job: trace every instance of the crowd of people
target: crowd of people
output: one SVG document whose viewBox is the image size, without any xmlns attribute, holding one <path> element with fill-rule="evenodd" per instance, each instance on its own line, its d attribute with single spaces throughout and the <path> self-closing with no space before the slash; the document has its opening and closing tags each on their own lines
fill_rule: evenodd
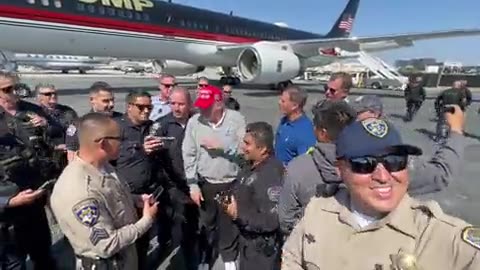
<svg viewBox="0 0 480 270">
<path fill-rule="evenodd" d="M 0 189 L 0 269 L 25 269 L 25 257 L 29 255 L 35 269 L 59 269 L 50 251 L 51 239 L 45 208 L 49 208 L 73 250 L 76 269 L 149 269 L 148 256 L 150 240 L 157 237 L 159 252 L 152 261 L 159 262 L 179 244 L 186 269 L 211 269 L 220 256 L 226 269 L 480 269 L 480 230 L 462 220 L 446 215 L 436 202 L 420 200 L 422 195 L 444 190 L 461 175 L 464 146 L 464 99 L 442 98 L 438 113 L 448 130 L 431 157 L 421 159 L 422 149 L 404 143 L 396 127 L 386 118 L 381 98 L 374 95 L 351 97 L 352 79 L 348 74 L 340 72 L 332 75 L 325 87 L 325 97 L 312 108 L 313 119 L 306 114 L 308 92 L 295 84 L 286 87 L 279 96 L 279 108 L 283 115 L 276 130 L 267 122 L 247 122 L 237 101 L 232 96 L 233 86 L 215 87 L 205 76 L 198 79 L 194 99 L 188 89 L 178 86 L 174 75 L 159 75 L 159 93 L 153 95 L 145 91 L 132 91 L 127 94 L 125 112 L 115 112 L 114 88 L 105 82 L 94 82 L 89 90 L 90 112 L 80 117 L 71 107 L 59 104 L 56 86 L 44 84 L 35 87 L 38 105 L 18 99 L 14 93 L 17 76 L 0 72 L 0 127 L 1 165 L 5 167 L 20 150 L 32 146 L 31 130 L 41 130 L 56 151 L 64 154 L 64 165 L 55 182 L 37 178 L 40 168 L 23 163 L 13 169 L 4 169 Z M 406 93 L 407 120 L 411 121 L 426 97 L 418 82 L 413 82 Z"/>
</svg>

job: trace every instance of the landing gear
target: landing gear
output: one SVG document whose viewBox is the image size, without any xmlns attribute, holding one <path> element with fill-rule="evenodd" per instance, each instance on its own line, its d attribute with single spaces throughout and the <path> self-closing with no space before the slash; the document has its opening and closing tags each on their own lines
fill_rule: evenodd
<svg viewBox="0 0 480 270">
<path fill-rule="evenodd" d="M 294 84 L 292 82 L 291 80 L 287 80 L 289 81 L 280 82 L 276 84 L 273 84 L 269 87 L 273 90 L 277 90 L 282 91 L 286 88 Z"/>
<path fill-rule="evenodd" d="M 239 78 L 238 77 L 228 76 L 223 76 L 222 78 L 221 76 L 220 83 L 223 85 L 228 84 L 233 86 L 241 84 L 241 82 Z"/>
<path fill-rule="evenodd" d="M 223 85 L 228 84 L 233 86 L 242 84 L 241 83 L 241 81 L 239 77 L 233 75 L 236 74 L 233 72 L 231 67 L 222 67 L 223 73 L 226 75 L 221 77 L 220 82 Z"/>
</svg>

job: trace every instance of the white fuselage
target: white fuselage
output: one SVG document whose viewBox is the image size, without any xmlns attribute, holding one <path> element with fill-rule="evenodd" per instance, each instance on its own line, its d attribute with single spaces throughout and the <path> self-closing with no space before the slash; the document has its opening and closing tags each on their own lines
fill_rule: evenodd
<svg viewBox="0 0 480 270">
<path fill-rule="evenodd" d="M 51 23 L 0 17 L 0 32 L 3 36 L 0 40 L 0 50 L 5 50 L 23 53 L 56 54 L 67 54 L 124 58 L 135 59 L 174 59 L 201 66 L 236 66 L 237 55 L 228 56 L 216 54 L 217 50 L 216 45 L 225 44 L 216 42 L 191 39 L 115 30 Z"/>
</svg>

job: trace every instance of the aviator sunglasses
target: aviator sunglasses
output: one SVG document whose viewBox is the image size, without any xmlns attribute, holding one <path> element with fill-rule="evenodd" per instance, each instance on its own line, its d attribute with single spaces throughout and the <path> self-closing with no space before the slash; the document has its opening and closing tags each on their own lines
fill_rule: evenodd
<svg viewBox="0 0 480 270">
<path fill-rule="evenodd" d="M 374 172 L 380 162 L 384 166 L 387 171 L 392 172 L 397 172 L 403 170 L 407 167 L 408 161 L 408 155 L 387 155 L 380 157 L 363 157 L 353 158 L 349 159 L 349 161 L 352 172 L 360 174 L 370 174 Z"/>
</svg>

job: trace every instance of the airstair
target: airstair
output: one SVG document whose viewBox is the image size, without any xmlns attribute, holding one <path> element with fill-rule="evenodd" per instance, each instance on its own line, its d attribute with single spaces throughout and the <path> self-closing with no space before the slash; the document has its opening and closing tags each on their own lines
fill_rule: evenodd
<svg viewBox="0 0 480 270">
<path fill-rule="evenodd" d="M 363 82 L 366 87 L 379 88 L 391 88 L 399 90 L 404 90 L 408 79 L 397 72 L 394 68 L 390 66 L 378 57 L 374 57 L 364 52 L 359 52 L 357 60 L 363 65 L 368 68 L 371 72 L 375 74 L 376 76 L 371 77 L 367 75 L 364 82 Z"/>
</svg>

